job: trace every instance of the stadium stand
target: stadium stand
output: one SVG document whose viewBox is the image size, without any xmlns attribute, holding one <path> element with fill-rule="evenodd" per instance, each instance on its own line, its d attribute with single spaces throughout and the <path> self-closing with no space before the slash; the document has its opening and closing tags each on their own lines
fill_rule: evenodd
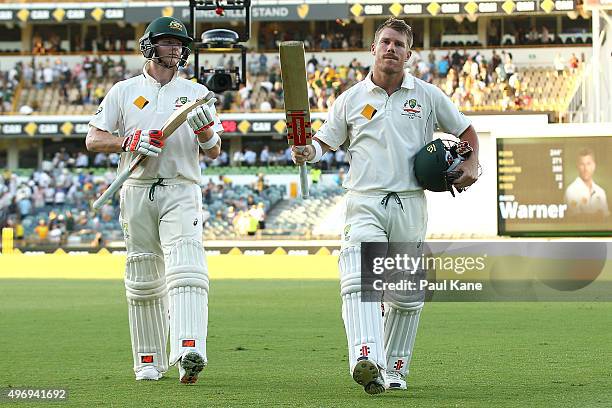
<svg viewBox="0 0 612 408">
<path fill-rule="evenodd" d="M 454 51 L 436 60 L 433 53 L 421 51 L 413 56 L 411 68 L 414 75 L 443 89 L 464 112 L 509 111 L 525 110 L 563 112 L 573 94 L 576 82 L 580 79 L 582 63 L 574 56 L 567 62 L 554 60 L 549 67 L 515 66 L 510 52 L 494 53 L 488 62 L 480 52 L 471 53 Z M 6 89 L 4 109 L 13 113 L 67 115 L 91 114 L 106 93 L 115 82 L 141 73 L 127 70 L 123 58 L 97 57 L 85 56 L 82 62 L 69 66 L 59 57 L 42 56 L 18 63 L 16 67 L 6 74 L 1 89 Z M 260 112 L 281 111 L 283 104 L 283 97 L 278 60 L 251 58 L 255 63 L 249 66 L 246 85 L 237 90 L 219 95 L 218 109 L 222 112 Z M 307 61 L 310 105 L 313 110 L 326 111 L 338 95 L 365 77 L 369 69 L 354 58 L 348 65 L 338 65 L 324 56 L 318 60 L 314 55 Z M 236 63 L 222 55 L 216 63 L 230 66 Z M 192 75 L 192 67 L 188 66 L 180 73 L 185 77 Z M 10 99 L 13 93 L 16 99 L 12 104 Z M 203 65 L 213 66 L 208 60 Z"/>
<path fill-rule="evenodd" d="M 97 213 L 91 211 L 91 203 L 111 182 L 115 174 L 112 168 L 87 169 L 66 167 L 75 160 L 58 152 L 52 161 L 46 161 L 41 170 L 23 169 L 17 172 L 4 171 L 0 176 L 0 227 L 6 226 L 16 228 L 17 244 L 83 246 L 97 246 L 122 239 L 122 229 L 119 223 L 119 206 L 116 198 Z M 323 209 L 331 209 L 341 198 L 343 191 L 338 185 L 314 186 L 311 192 L 312 198 L 307 201 L 286 199 L 287 191 L 285 185 L 269 185 L 263 173 L 253 175 L 252 184 L 234 185 L 230 179 L 222 175 L 209 178 L 202 188 L 204 216 L 204 238 L 209 239 L 230 239 L 252 235 L 263 236 L 310 236 L 312 227 L 327 213 Z"/>
</svg>

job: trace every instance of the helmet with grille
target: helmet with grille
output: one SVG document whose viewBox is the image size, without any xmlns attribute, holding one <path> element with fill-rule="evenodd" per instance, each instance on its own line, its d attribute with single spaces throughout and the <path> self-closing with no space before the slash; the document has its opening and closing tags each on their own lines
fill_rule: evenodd
<svg viewBox="0 0 612 408">
<path fill-rule="evenodd" d="M 426 145 L 415 155 L 414 166 L 415 175 L 419 184 L 425 189 L 430 191 L 439 192 L 450 191 L 454 197 L 453 185 L 452 183 L 461 176 L 461 171 L 456 170 L 460 163 L 467 159 L 473 150 L 467 141 L 456 142 L 451 140 L 436 139 Z"/>
<path fill-rule="evenodd" d="M 189 48 L 193 40 L 188 34 L 185 25 L 178 19 L 171 17 L 159 17 L 151 22 L 146 29 L 144 34 L 139 41 L 140 49 L 144 57 L 168 68 L 176 67 L 176 65 L 170 66 L 163 62 L 160 56 L 157 42 L 162 38 L 174 38 L 180 40 L 182 44 L 181 54 L 178 60 L 178 66 L 182 67 L 186 65 L 187 59 L 191 52 Z"/>
</svg>

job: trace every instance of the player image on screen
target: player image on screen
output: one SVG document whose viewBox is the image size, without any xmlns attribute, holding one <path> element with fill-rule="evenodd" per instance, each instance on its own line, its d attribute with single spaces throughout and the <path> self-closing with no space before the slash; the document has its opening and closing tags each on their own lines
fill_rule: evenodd
<svg viewBox="0 0 612 408">
<path fill-rule="evenodd" d="M 580 215 L 585 214 L 605 217 L 609 216 L 609 210 L 605 190 L 594 182 L 593 176 L 596 170 L 596 163 L 594 151 L 590 148 L 586 148 L 581 150 L 578 155 L 576 164 L 579 176 L 567 187 L 565 194 L 565 201 L 568 205 L 568 215 Z"/>
</svg>

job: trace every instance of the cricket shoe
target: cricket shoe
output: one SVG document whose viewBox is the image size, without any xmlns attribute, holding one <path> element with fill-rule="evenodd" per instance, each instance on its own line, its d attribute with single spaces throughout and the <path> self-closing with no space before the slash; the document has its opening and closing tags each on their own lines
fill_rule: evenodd
<svg viewBox="0 0 612 408">
<path fill-rule="evenodd" d="M 373 395 L 383 393 L 385 390 L 385 386 L 381 371 L 377 365 L 368 359 L 359 360 L 353 370 L 353 379 L 359 384 L 363 386 L 366 393 Z"/>
<path fill-rule="evenodd" d="M 136 379 L 137 381 L 142 380 L 153 380 L 157 381 L 158 380 L 162 377 L 162 373 L 159 372 L 155 367 L 151 366 L 145 366 L 137 371 L 136 374 Z"/>
<path fill-rule="evenodd" d="M 201 372 L 206 365 L 206 361 L 204 359 L 202 355 L 195 351 L 187 351 L 181 358 L 178 365 L 180 382 L 186 384 L 193 384 L 197 382 L 199 373 Z"/>
<path fill-rule="evenodd" d="M 405 376 L 400 373 L 400 372 L 393 370 L 386 372 L 385 379 L 385 388 L 388 390 L 407 390 Z"/>
</svg>

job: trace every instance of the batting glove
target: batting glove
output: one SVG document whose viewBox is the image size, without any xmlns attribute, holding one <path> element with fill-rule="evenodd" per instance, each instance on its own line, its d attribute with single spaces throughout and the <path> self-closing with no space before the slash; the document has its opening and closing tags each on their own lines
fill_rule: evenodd
<svg viewBox="0 0 612 408">
<path fill-rule="evenodd" d="M 161 130 L 147 130 L 137 129 L 132 135 L 125 138 L 122 145 L 123 152 L 134 152 L 148 156 L 157 157 L 161 151 L 164 144 L 163 139 L 162 141 L 163 134 Z"/>
<path fill-rule="evenodd" d="M 203 105 L 199 106 L 187 114 L 187 122 L 193 130 L 196 135 L 198 135 L 208 129 L 214 125 L 214 121 L 213 108 L 217 98 L 211 98 Z"/>
</svg>

